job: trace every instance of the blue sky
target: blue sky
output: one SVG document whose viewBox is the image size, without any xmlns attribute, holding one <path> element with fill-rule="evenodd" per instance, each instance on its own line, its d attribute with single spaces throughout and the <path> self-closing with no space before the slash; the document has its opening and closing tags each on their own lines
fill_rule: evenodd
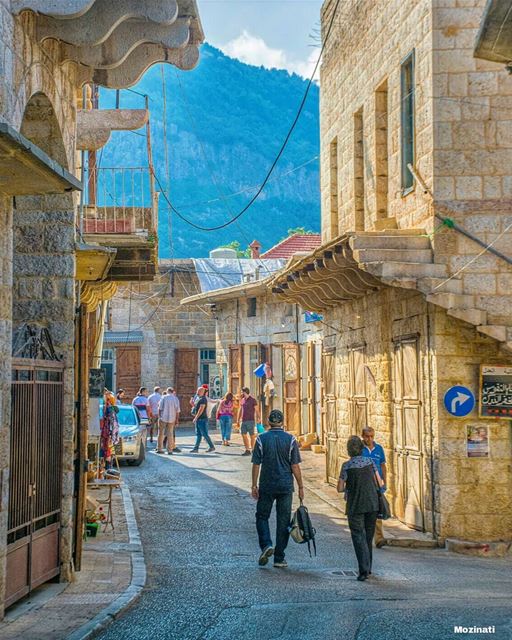
<svg viewBox="0 0 512 640">
<path fill-rule="evenodd" d="M 199 9 L 207 41 L 232 56 L 250 64 L 287 69 L 309 77 L 319 52 L 318 48 L 311 46 L 314 42 L 310 37 L 318 26 L 322 0 L 198 0 Z"/>
</svg>

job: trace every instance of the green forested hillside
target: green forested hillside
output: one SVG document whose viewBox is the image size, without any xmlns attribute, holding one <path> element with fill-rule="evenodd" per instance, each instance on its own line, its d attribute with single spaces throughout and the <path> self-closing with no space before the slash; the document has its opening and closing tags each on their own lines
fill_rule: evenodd
<svg viewBox="0 0 512 640">
<path fill-rule="evenodd" d="M 203 226 L 213 226 L 227 220 L 247 203 L 254 191 L 248 191 L 232 197 L 224 197 L 260 183 L 274 158 L 294 117 L 306 85 L 302 78 L 283 71 L 251 66 L 230 58 L 211 46 L 203 45 L 200 65 L 193 72 L 180 72 L 169 66 L 164 66 L 167 101 L 167 132 L 170 172 L 170 194 L 174 206 L 190 219 Z M 253 207 L 235 224 L 219 232 L 204 232 L 194 229 L 169 212 L 165 199 L 160 199 L 160 257 L 205 257 L 210 249 L 237 239 L 244 246 L 257 237 L 266 249 L 281 239 L 291 227 L 302 226 L 319 230 L 319 178 L 317 157 L 319 149 L 318 86 L 313 86 L 300 121 L 271 181 Z M 160 67 L 152 67 L 134 90 L 150 96 L 151 124 L 155 167 L 162 184 L 166 185 L 166 172 L 163 115 L 163 85 Z M 117 132 L 101 155 L 101 166 L 142 166 L 147 162 L 145 138 L 130 132 Z M 135 93 L 123 92 L 121 106 L 143 107 L 143 99 Z M 114 105 L 113 92 L 103 92 L 100 105 L 103 109 Z"/>
</svg>

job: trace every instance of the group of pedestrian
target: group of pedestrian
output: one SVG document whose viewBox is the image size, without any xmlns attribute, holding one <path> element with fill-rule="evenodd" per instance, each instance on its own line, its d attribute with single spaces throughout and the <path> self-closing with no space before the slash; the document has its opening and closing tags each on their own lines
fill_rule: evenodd
<svg viewBox="0 0 512 640">
<path fill-rule="evenodd" d="M 155 386 L 153 392 L 149 394 L 147 387 L 140 387 L 131 404 L 136 408 L 141 418 L 147 420 L 150 444 L 154 442 L 155 432 L 157 436 L 157 453 L 166 453 L 170 455 L 181 452 L 175 441 L 175 430 L 179 421 L 180 409 L 180 402 L 173 387 L 169 387 L 162 392 L 160 386 Z M 122 404 L 126 394 L 124 389 L 118 389 L 116 396 L 118 406 Z"/>
<path fill-rule="evenodd" d="M 273 555 L 275 568 L 286 568 L 285 551 L 289 540 L 293 492 L 295 479 L 301 504 L 304 497 L 304 491 L 300 467 L 301 458 L 297 440 L 284 430 L 284 417 L 281 411 L 273 410 L 269 416 L 269 430 L 257 437 L 252 455 L 252 496 L 257 500 L 256 515 L 256 525 L 261 553 L 258 560 L 259 566 L 265 566 Z M 337 488 L 339 493 L 344 493 L 349 527 L 359 569 L 357 581 L 365 581 L 372 573 L 372 550 L 374 534 L 377 548 L 385 544 L 382 528 L 382 521 L 377 518 L 379 511 L 379 493 L 386 492 L 386 461 L 383 448 L 375 442 L 375 431 L 367 425 L 362 432 L 362 438 L 352 435 L 347 442 L 348 460 L 342 466 Z M 274 502 L 276 506 L 276 543 L 273 547 L 269 524 L 269 518 Z"/>
</svg>

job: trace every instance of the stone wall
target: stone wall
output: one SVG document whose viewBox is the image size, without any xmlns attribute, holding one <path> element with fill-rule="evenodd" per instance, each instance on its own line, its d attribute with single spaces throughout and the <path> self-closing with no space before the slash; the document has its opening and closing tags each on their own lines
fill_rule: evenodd
<svg viewBox="0 0 512 640">
<path fill-rule="evenodd" d="M 496 341 L 481 335 L 473 328 L 462 322 L 449 317 L 445 312 L 434 308 L 436 379 L 437 393 L 434 399 L 434 417 L 437 428 L 436 495 L 438 530 L 442 537 L 452 537 L 480 541 L 510 540 L 512 529 L 512 432 L 510 420 L 479 418 L 477 409 L 465 418 L 452 418 L 444 408 L 443 399 L 445 391 L 453 385 L 463 385 L 476 392 L 479 386 L 479 369 L 481 364 L 504 364 L 503 356 L 499 352 Z M 466 451 L 466 429 L 468 425 L 489 428 L 489 458 L 468 458 Z"/>
<path fill-rule="evenodd" d="M 10 199 L 0 199 L 2 239 L 0 285 L 2 300 L 0 343 L 0 427 L 2 487 L 2 500 L 0 512 L 0 616 L 3 610 L 9 473 L 10 394 L 12 329 L 27 323 L 49 329 L 57 352 L 65 362 L 64 383 L 64 415 L 62 496 L 61 579 L 70 579 L 72 567 L 74 456 L 74 320 L 75 292 L 74 285 L 75 263 L 74 253 L 76 200 L 73 195 L 17 198 L 14 202 Z M 34 36 L 34 16 L 26 14 L 16 19 L 10 14 L 10 0 L 0 0 L 0 118 L 41 148 L 53 159 L 70 171 L 75 172 L 76 85 L 73 67 L 58 64 L 58 44 L 54 40 L 38 45 Z"/>
<path fill-rule="evenodd" d="M 431 2 L 426 0 L 409 0 L 405 3 L 398 0 L 349 0 L 340 5 L 332 33 L 326 48 L 321 69 L 321 161 L 322 235 L 325 242 L 335 230 L 339 234 L 356 229 L 356 172 L 358 168 L 355 140 L 362 137 L 363 175 L 358 182 L 364 182 L 364 223 L 359 230 L 372 230 L 379 218 L 395 217 L 400 228 L 424 227 L 431 232 L 433 223 L 427 200 L 420 189 L 414 189 L 403 198 L 401 186 L 400 151 L 400 65 L 404 58 L 414 49 L 417 87 L 415 97 L 416 135 L 416 166 L 429 185 L 432 178 L 433 127 L 432 114 L 432 23 Z M 337 168 L 337 227 L 331 223 L 331 215 L 336 217 L 332 202 L 331 175 Z M 335 2 L 324 2 L 322 22 L 324 37 Z M 387 144 L 387 166 L 381 166 L 382 146 L 384 140 Z M 378 89 L 387 91 L 387 116 L 382 111 L 383 101 Z M 334 164 L 331 156 L 332 142 L 336 142 L 337 158 Z M 387 192 L 387 207 L 383 205 L 383 187 Z M 388 181 L 379 180 L 387 175 Z"/>
<path fill-rule="evenodd" d="M 121 287 L 111 303 L 112 313 L 111 329 L 115 331 L 142 330 L 144 337 L 141 356 L 142 372 L 142 384 L 152 388 L 156 383 L 163 387 L 175 385 L 175 349 L 180 348 L 211 349 L 215 348 L 215 321 L 207 311 L 195 306 L 181 307 L 180 302 L 183 298 L 200 293 L 199 283 L 191 260 L 161 260 L 159 264 L 159 272 L 154 282 L 133 283 L 131 287 L 127 286 Z"/>
</svg>

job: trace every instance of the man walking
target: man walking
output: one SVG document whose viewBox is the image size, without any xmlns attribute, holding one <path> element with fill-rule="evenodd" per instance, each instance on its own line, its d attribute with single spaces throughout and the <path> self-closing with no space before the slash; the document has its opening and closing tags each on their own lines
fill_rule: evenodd
<svg viewBox="0 0 512 640">
<path fill-rule="evenodd" d="M 252 498 L 257 499 L 256 524 L 261 552 L 258 562 L 260 566 L 266 565 L 270 557 L 274 554 L 274 567 L 286 569 L 285 550 L 288 543 L 294 485 L 293 478 L 297 481 L 299 499 L 303 500 L 304 494 L 300 465 L 301 460 L 297 441 L 294 436 L 284 431 L 284 416 L 280 410 L 272 410 L 269 416 L 269 430 L 258 436 L 252 456 Z M 274 501 L 276 502 L 276 546 L 273 548 L 269 524 L 269 519 Z"/>
<path fill-rule="evenodd" d="M 250 389 L 245 386 L 242 390 L 242 397 L 239 408 L 237 422 L 241 424 L 241 432 L 245 448 L 245 450 L 241 455 L 246 456 L 251 455 L 251 450 L 253 450 L 256 439 L 256 434 L 255 423 L 260 421 L 260 412 L 257 401 L 250 393 Z"/>
<path fill-rule="evenodd" d="M 148 396 L 149 414 L 149 424 L 150 442 L 153 442 L 154 429 L 158 430 L 159 412 L 159 403 L 162 397 L 161 393 L 161 389 L 159 386 L 155 386 L 152 394 Z"/>
<path fill-rule="evenodd" d="M 164 437 L 166 440 L 167 452 L 170 456 L 173 453 L 180 453 L 181 451 L 175 444 L 175 429 L 178 422 L 180 411 L 180 405 L 179 400 L 175 394 L 173 387 L 168 387 L 166 395 L 161 397 L 158 408 L 159 422 L 158 444 L 157 453 L 165 453 L 164 446 Z"/>
<path fill-rule="evenodd" d="M 371 458 L 375 464 L 381 478 L 384 484 L 380 491 L 385 492 L 387 487 L 387 470 L 386 459 L 383 447 L 379 444 L 375 443 L 375 430 L 371 427 L 367 426 L 362 429 L 362 438 L 364 442 L 364 446 L 362 454 L 363 457 Z M 375 544 L 378 549 L 385 546 L 387 542 L 383 533 L 383 521 L 377 518 L 375 530 Z"/>
</svg>

